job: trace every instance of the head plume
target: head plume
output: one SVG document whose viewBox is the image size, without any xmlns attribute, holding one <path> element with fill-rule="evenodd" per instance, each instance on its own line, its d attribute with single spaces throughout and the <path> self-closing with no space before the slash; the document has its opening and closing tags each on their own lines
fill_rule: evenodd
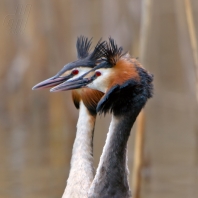
<svg viewBox="0 0 198 198">
<path fill-rule="evenodd" d="M 88 59 L 91 61 L 95 61 L 93 62 L 98 61 L 100 62 L 105 55 L 107 47 L 107 45 L 106 41 L 101 42 L 102 39 L 100 39 L 96 45 L 93 51 L 88 57 Z"/>
<path fill-rule="evenodd" d="M 103 57 L 105 56 L 106 50 L 106 41 L 101 42 L 101 39 L 99 40 L 94 49 L 93 52 L 89 53 L 89 51 L 91 44 L 91 40 L 93 39 L 87 40 L 89 39 L 83 36 L 80 36 L 77 40 L 76 48 L 77 48 L 78 59 L 79 60 L 75 61 L 75 67 L 82 66 L 90 67 L 92 68 L 97 65 L 96 64 L 101 62 Z"/>
<path fill-rule="evenodd" d="M 77 38 L 76 48 L 77 50 L 77 55 L 78 59 L 82 59 L 87 57 L 89 54 L 90 47 L 92 43 L 92 37 L 89 41 L 88 38 L 84 36 L 81 36 Z"/>
<path fill-rule="evenodd" d="M 123 53 L 123 49 L 122 47 L 118 47 L 115 41 L 115 40 L 110 37 L 109 39 L 109 43 L 106 44 L 105 56 L 105 60 L 113 66 L 116 65 L 117 61 L 123 56 L 127 53 Z"/>
</svg>

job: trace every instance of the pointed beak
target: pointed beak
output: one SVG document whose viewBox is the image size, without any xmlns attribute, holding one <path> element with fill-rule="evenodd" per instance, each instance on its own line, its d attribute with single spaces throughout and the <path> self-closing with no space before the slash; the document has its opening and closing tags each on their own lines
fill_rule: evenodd
<svg viewBox="0 0 198 198">
<path fill-rule="evenodd" d="M 50 92 L 66 91 L 69 90 L 78 89 L 84 87 L 91 82 L 92 82 L 92 80 L 87 78 L 83 79 L 85 78 L 78 78 L 78 79 L 70 81 L 63 82 L 63 83 L 56 86 L 51 89 L 50 88 Z"/>
<path fill-rule="evenodd" d="M 55 76 L 41 82 L 35 85 L 32 89 L 33 90 L 37 89 L 50 88 L 60 84 L 67 80 L 71 77 L 69 74 L 68 76 L 60 77 Z"/>
</svg>

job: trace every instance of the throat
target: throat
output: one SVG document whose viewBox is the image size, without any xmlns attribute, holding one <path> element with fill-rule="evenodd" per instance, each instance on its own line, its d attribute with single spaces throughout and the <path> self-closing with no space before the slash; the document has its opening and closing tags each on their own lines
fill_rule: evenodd
<svg viewBox="0 0 198 198">
<path fill-rule="evenodd" d="M 77 128 L 76 137 L 74 142 L 73 149 L 72 158 L 75 153 L 79 153 L 81 151 L 86 151 L 87 154 L 92 156 L 93 154 L 93 136 L 95 124 L 96 116 L 96 114 L 90 113 L 82 101 L 81 100 L 80 105 L 79 118 L 77 124 Z M 83 154 L 82 157 L 84 156 Z"/>
</svg>

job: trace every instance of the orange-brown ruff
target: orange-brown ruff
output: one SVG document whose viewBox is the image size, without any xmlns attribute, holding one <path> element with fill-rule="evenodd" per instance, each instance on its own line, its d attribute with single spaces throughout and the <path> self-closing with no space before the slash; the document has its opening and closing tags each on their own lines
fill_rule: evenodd
<svg viewBox="0 0 198 198">
<path fill-rule="evenodd" d="M 79 90 L 72 90 L 72 95 L 73 101 L 77 109 L 78 107 L 79 109 L 79 104 L 81 100 L 82 100 L 85 106 L 86 106 L 90 113 L 96 114 L 96 108 L 98 103 L 104 94 L 105 93 L 103 93 L 99 91 L 88 88 L 83 88 Z"/>
<path fill-rule="evenodd" d="M 114 78 L 110 78 L 109 87 L 113 87 L 115 85 L 121 85 L 125 83 L 128 80 L 132 78 L 138 81 L 139 79 L 139 75 L 136 68 L 137 68 L 137 60 L 133 58 L 131 59 L 127 56 L 123 56 L 118 60 L 113 68 L 112 73 L 111 73 L 113 77 Z"/>
</svg>

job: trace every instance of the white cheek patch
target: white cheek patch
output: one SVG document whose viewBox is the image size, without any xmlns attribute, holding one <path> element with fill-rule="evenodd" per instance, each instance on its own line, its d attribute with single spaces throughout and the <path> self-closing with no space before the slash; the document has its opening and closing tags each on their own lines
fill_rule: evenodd
<svg viewBox="0 0 198 198">
<path fill-rule="evenodd" d="M 111 74 L 111 69 L 102 69 L 98 70 L 95 70 L 101 73 L 101 76 L 98 76 L 94 81 L 87 85 L 87 87 L 98 90 L 104 93 L 107 91 L 109 84 L 110 80 L 108 80 L 112 77 Z"/>
<path fill-rule="evenodd" d="M 85 67 L 81 67 L 76 69 L 80 72 L 76 75 L 75 75 L 71 78 L 66 81 L 71 81 L 78 78 L 89 71 L 90 71 L 91 68 Z"/>
<path fill-rule="evenodd" d="M 99 90 L 100 91 L 96 85 L 95 81 L 97 80 L 94 80 L 94 81 L 88 84 L 87 83 L 87 87 L 91 88 L 92 89 Z"/>
</svg>

